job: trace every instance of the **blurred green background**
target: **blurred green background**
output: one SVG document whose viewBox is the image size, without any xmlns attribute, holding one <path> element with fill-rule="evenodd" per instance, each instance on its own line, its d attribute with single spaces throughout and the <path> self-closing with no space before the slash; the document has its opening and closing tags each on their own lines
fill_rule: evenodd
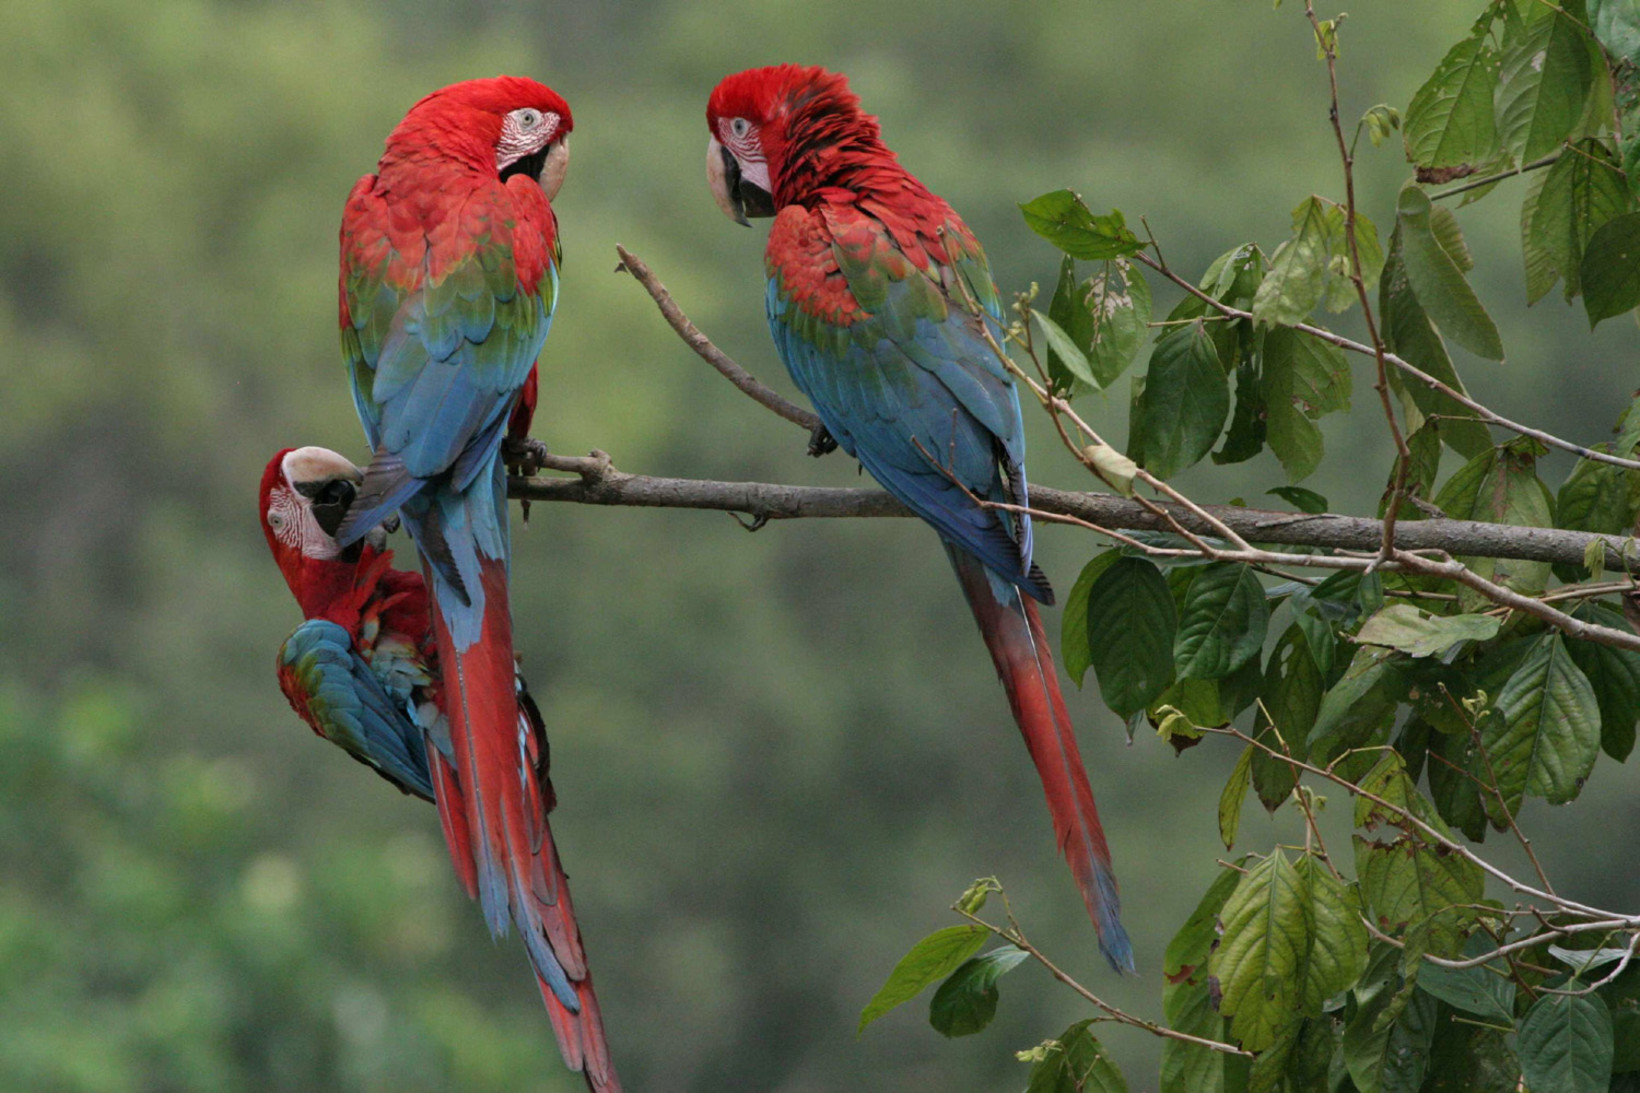
<svg viewBox="0 0 1640 1093">
<path fill-rule="evenodd" d="M 257 475 L 277 447 L 318 442 L 364 457 L 335 346 L 335 233 L 343 198 L 406 107 L 435 85 L 505 70 L 550 81 L 575 107 L 574 164 L 558 204 L 566 257 L 560 310 L 543 362 L 537 434 L 562 453 L 605 448 L 625 470 L 838 485 L 858 481 L 846 458 L 805 459 L 803 435 L 735 394 L 673 338 L 636 284 L 611 272 L 617 240 L 650 262 L 697 321 L 751 370 L 788 389 L 762 323 L 761 230 L 735 229 L 713 207 L 702 176 L 704 98 L 726 72 L 791 59 L 845 70 L 909 166 L 956 205 L 987 246 L 1004 290 L 1053 279 L 1056 255 L 1021 224 L 1015 203 L 1064 184 L 1150 223 L 1177 267 L 1194 272 L 1235 243 L 1284 239 L 1290 209 L 1312 191 L 1341 197 L 1320 65 L 1300 8 L 1256 2 L 829 3 L 656 0 L 521 3 L 5 0 L 6 62 L 0 70 L 0 1090 L 21 1091 L 571 1090 L 516 940 L 495 946 L 449 876 L 435 816 L 313 738 L 278 695 L 272 656 L 298 617 L 255 526 Z M 1070 695 L 1115 854 L 1143 978 L 1119 982 L 1106 970 L 1052 839 L 1034 775 L 933 534 L 909 521 L 805 522 L 746 535 L 727 515 L 540 506 L 516 542 L 514 605 L 520 650 L 552 732 L 559 830 L 619 1067 L 632 1090 L 1004 1090 L 1024 1082 L 1012 1055 L 1087 1014 L 1037 968 L 1009 977 L 999 1020 L 981 1035 L 948 1043 L 927 1027 L 919 1001 L 854 1037 L 856 1013 L 894 962 L 975 875 L 1000 874 L 1028 932 L 1072 973 L 1120 1004 L 1157 1016 L 1163 947 L 1214 873 L 1216 795 L 1235 755 L 1215 742 L 1179 758 L 1147 735 L 1131 746 L 1091 690 Z M 1636 383 L 1634 326 L 1608 322 L 1595 336 L 1556 298 L 1525 312 L 1516 231 L 1518 182 L 1461 214 L 1511 357 L 1503 366 L 1463 359 L 1470 387 L 1499 408 L 1587 442 L 1602 439 Z M 1581 802 L 1561 810 L 1530 803 L 1525 820 L 1562 891 L 1603 906 L 1640 906 L 1637 775 L 1603 760 Z M 1343 30 L 1345 117 L 1383 101 L 1403 106 L 1479 4 L 1385 0 L 1354 6 Z M 1365 365 L 1356 361 L 1357 412 L 1325 424 L 1331 458 L 1310 482 L 1340 509 L 1368 511 L 1389 465 Z M 1198 469 L 1184 480 L 1203 501 L 1256 496 L 1283 479 L 1268 454 L 1242 467 Z M 1397 148 L 1363 148 L 1361 200 L 1382 226 L 1406 170 Z M 1094 542 L 1060 528 L 1040 536 L 1044 567 L 1067 590 Z M 1117 1030 L 1107 1038 L 1137 1088 L 1154 1087 L 1155 1042 Z M 1085 482 L 1035 421 L 1033 477 L 1059 486 Z M 1121 440 L 1126 389 L 1084 410 Z M 1249 812 L 1243 839 L 1260 849 L 1293 829 Z"/>
</svg>

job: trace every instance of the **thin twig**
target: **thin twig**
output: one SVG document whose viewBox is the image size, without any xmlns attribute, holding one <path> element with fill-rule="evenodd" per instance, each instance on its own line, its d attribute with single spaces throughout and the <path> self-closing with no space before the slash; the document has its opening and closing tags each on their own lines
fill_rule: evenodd
<svg viewBox="0 0 1640 1093">
<path fill-rule="evenodd" d="M 1496 183 L 1511 177 L 1551 165 L 1560 158 L 1562 152 L 1558 151 L 1527 164 L 1483 177 L 1470 180 L 1456 186 L 1429 194 L 1430 200 L 1441 200 Z"/>
</svg>

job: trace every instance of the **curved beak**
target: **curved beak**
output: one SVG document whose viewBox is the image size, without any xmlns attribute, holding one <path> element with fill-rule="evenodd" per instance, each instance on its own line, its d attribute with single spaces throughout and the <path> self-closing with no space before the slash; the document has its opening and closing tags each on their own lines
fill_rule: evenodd
<svg viewBox="0 0 1640 1093">
<path fill-rule="evenodd" d="M 738 162 L 728 150 L 714 137 L 709 137 L 706 164 L 708 180 L 716 203 L 725 215 L 742 226 L 750 226 L 745 214 L 739 191 L 741 174 Z"/>
<path fill-rule="evenodd" d="M 549 143 L 538 181 L 542 190 L 549 202 L 557 196 L 565 177 L 569 161 L 569 133 Z"/>
</svg>

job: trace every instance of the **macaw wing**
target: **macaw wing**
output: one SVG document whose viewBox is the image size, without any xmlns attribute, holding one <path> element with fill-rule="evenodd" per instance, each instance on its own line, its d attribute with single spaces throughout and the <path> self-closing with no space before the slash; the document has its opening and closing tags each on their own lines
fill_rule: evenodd
<svg viewBox="0 0 1640 1093">
<path fill-rule="evenodd" d="M 1014 383 L 983 337 L 995 291 L 975 298 L 987 319 L 974 314 L 964 284 L 990 279 L 976 245 L 963 267 L 929 258 L 921 269 L 904 253 L 881 222 L 855 207 L 831 207 L 815 213 L 793 205 L 780 212 L 770 238 L 767 304 L 771 333 L 796 383 L 807 394 L 830 432 L 876 479 L 951 542 L 980 557 L 991 569 L 1042 599 L 1052 594 L 1030 563 L 1030 523 L 981 505 L 977 499 L 1026 503 L 1023 422 Z"/>
<path fill-rule="evenodd" d="M 278 654 L 278 674 L 281 688 L 295 710 L 318 733 L 407 793 L 430 800 L 434 799 L 422 727 L 413 722 L 408 697 L 394 697 L 374 671 L 355 651 L 347 630 L 326 619 L 304 621 L 288 638 Z"/>
<path fill-rule="evenodd" d="M 380 522 L 432 477 L 449 474 L 454 489 L 461 492 L 494 460 L 508 418 L 546 336 L 556 302 L 557 272 L 550 259 L 531 285 L 522 282 L 514 245 L 515 225 L 526 218 L 502 184 L 480 185 L 433 234 L 395 232 L 385 200 L 362 181 L 348 202 L 342 228 L 342 341 L 357 409 L 376 457 L 338 537 L 345 543 Z M 543 202 L 537 215 L 551 217 Z"/>
</svg>

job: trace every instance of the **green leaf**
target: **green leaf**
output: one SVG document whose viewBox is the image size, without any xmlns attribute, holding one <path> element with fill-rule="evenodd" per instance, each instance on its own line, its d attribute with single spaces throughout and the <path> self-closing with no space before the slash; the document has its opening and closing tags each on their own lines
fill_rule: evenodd
<svg viewBox="0 0 1640 1093">
<path fill-rule="evenodd" d="M 1296 869 L 1306 888 L 1310 922 L 1311 942 L 1302 967 L 1300 1003 L 1306 1016 L 1318 1016 L 1329 999 L 1354 984 L 1367 960 L 1368 933 L 1361 920 L 1361 907 L 1355 887 L 1344 883 L 1316 856 L 1307 854 L 1298 861 Z"/>
<path fill-rule="evenodd" d="M 1459 928 L 1474 917 L 1472 910 L 1454 911 L 1455 906 L 1477 902 L 1484 894 L 1484 878 L 1478 866 L 1419 837 L 1403 836 L 1387 843 L 1357 835 L 1353 837 L 1356 869 L 1362 896 L 1377 927 L 1384 932 L 1398 937 L 1414 925 L 1430 922 L 1431 937 L 1429 950 L 1447 956 L 1460 939 Z"/>
<path fill-rule="evenodd" d="M 1201 320 L 1187 326 L 1175 328 L 1155 343 L 1132 431 L 1137 443 L 1130 441 L 1129 455 L 1159 477 L 1166 479 L 1201 460 L 1210 451 L 1229 412 L 1229 384 L 1216 349 Z"/>
<path fill-rule="evenodd" d="M 984 943 L 990 932 L 978 925 L 962 925 L 942 929 L 922 939 L 898 962 L 883 985 L 861 1012 L 857 1035 L 872 1022 L 915 996 L 927 987 L 949 975 L 972 956 Z"/>
<path fill-rule="evenodd" d="M 1362 643 L 1395 648 L 1414 657 L 1439 656 L 1460 641 L 1486 641 L 1496 636 L 1502 622 L 1498 617 L 1473 614 L 1435 616 L 1404 602 L 1387 606 L 1363 623 L 1356 639 Z"/>
<path fill-rule="evenodd" d="M 1383 944 L 1373 946 L 1371 963 L 1354 991 L 1355 1009 L 1345 1025 L 1342 1056 L 1349 1076 L 1360 1093 L 1418 1093 L 1430 1062 L 1431 1049 L 1437 1025 L 1438 1007 L 1434 999 L 1414 992 L 1406 996 L 1396 969 L 1399 956 L 1398 950 Z"/>
<path fill-rule="evenodd" d="M 1213 462 L 1220 465 L 1243 462 L 1255 456 L 1263 449 L 1267 431 L 1266 425 L 1267 411 L 1261 383 L 1258 354 L 1249 354 L 1241 357 L 1235 369 L 1236 389 L 1235 408 L 1221 449 L 1212 453 Z"/>
<path fill-rule="evenodd" d="M 1265 339 L 1263 380 L 1269 445 L 1295 482 L 1308 476 L 1319 465 L 1323 452 L 1322 435 L 1313 422 L 1326 413 L 1348 409 L 1351 391 L 1351 372 L 1341 350 L 1312 336 L 1280 326 L 1268 332 Z"/>
<path fill-rule="evenodd" d="M 1286 501 L 1301 512 L 1314 515 L 1323 514 L 1328 511 L 1328 502 L 1325 496 L 1303 487 L 1293 486 L 1281 486 L 1265 490 L 1266 494 L 1276 496 Z"/>
<path fill-rule="evenodd" d="M 1219 947 L 1210 955 L 1209 968 L 1221 985 L 1220 1013 L 1234 1018 L 1234 1033 L 1246 1049 L 1259 1052 L 1272 1045 L 1303 997 L 1299 979 L 1311 941 L 1307 891 L 1303 879 L 1279 849 L 1245 873 L 1222 911 L 1224 928 Z"/>
<path fill-rule="evenodd" d="M 1453 969 L 1427 964 L 1419 972 L 1418 988 L 1461 1011 L 1508 1025 L 1513 1025 L 1515 985 L 1501 967 L 1480 966 L 1464 969 Z"/>
<path fill-rule="evenodd" d="M 1154 564 L 1140 557 L 1121 557 L 1104 567 L 1088 588 L 1085 616 L 1090 658 L 1105 702 L 1120 718 L 1128 719 L 1159 697 L 1173 680 L 1175 635 L 1177 626 L 1174 603 L 1164 578 Z"/>
<path fill-rule="evenodd" d="M 1534 471 L 1537 454 L 1541 449 L 1532 441 L 1513 441 L 1472 459 L 1449 479 L 1437 496 L 1434 503 L 1453 519 L 1477 520 L 1527 527 L 1549 527 L 1552 521 L 1547 490 Z M 1466 560 L 1479 574 L 1522 591 L 1540 591 L 1547 585 L 1550 569 L 1547 563 L 1479 558 Z M 1460 604 L 1467 606 L 1472 602 L 1469 592 L 1460 592 Z M 1491 605 L 1476 594 L 1472 600 Z"/>
<path fill-rule="evenodd" d="M 1509 1045 L 1511 1037 L 1494 1029 L 1454 1022 L 1441 1024 L 1432 1049 L 1424 1093 L 1518 1093 L 1520 1082 L 1519 1063 Z"/>
<path fill-rule="evenodd" d="M 1290 625 L 1271 653 L 1263 683 L 1263 703 L 1255 720 L 1255 739 L 1279 751 L 1284 747 L 1294 758 L 1303 759 L 1308 752 L 1308 738 L 1325 691 L 1323 674 L 1312 651 L 1310 634 L 1300 622 Z M 1251 766 L 1251 779 L 1262 804 L 1272 812 L 1287 798 L 1297 780 L 1294 769 L 1283 760 L 1256 749 Z"/>
<path fill-rule="evenodd" d="M 1319 197 L 1310 196 L 1293 211 L 1294 236 L 1278 247 L 1271 260 L 1270 269 L 1258 289 L 1252 309 L 1256 322 L 1263 324 L 1290 325 L 1304 321 L 1321 302 L 1326 292 L 1329 263 L 1332 256 L 1325 204 Z"/>
<path fill-rule="evenodd" d="M 1094 215 L 1075 192 L 1065 189 L 1044 194 L 1019 206 L 1029 227 L 1071 257 L 1086 260 L 1109 260 L 1138 252 L 1145 246 L 1126 226 L 1122 214 L 1115 210 L 1104 216 Z"/>
<path fill-rule="evenodd" d="M 1586 640 L 1568 639 L 1566 643 L 1568 653 L 1590 682 L 1596 697 L 1601 723 L 1601 745 L 1608 755 L 1620 762 L 1626 761 L 1634 746 L 1636 738 L 1636 725 L 1640 720 L 1640 653 Z M 1622 614 L 1602 604 L 1590 602 L 1583 605 L 1574 612 L 1574 618 L 1622 630 L 1627 624 Z"/>
<path fill-rule="evenodd" d="M 1095 379 L 1101 388 L 1107 388 L 1131 365 L 1147 335 L 1152 313 L 1152 298 L 1147 282 L 1137 267 L 1119 259 L 1113 263 L 1114 267 L 1091 279 L 1085 287 L 1087 311 L 1092 321 L 1088 360 Z"/>
<path fill-rule="evenodd" d="M 1580 977 L 1588 972 L 1623 959 L 1628 955 L 1628 947 L 1604 948 L 1589 950 L 1573 950 L 1552 944 L 1546 947 L 1551 956 L 1571 968 Z"/>
<path fill-rule="evenodd" d="M 1565 295 L 1568 301 L 1583 291 L 1581 269 L 1587 247 L 1599 228 L 1633 207 L 1624 176 L 1605 140 L 1587 139 L 1572 144 L 1543 176 L 1541 186 L 1534 187 L 1522 209 L 1523 243 L 1533 249 L 1528 251 L 1529 301 L 1534 301 L 1554 283 L 1555 274 L 1565 277 Z M 1532 263 L 1546 259 L 1550 269 L 1535 270 Z"/>
<path fill-rule="evenodd" d="M 1402 255 L 1408 281 L 1418 301 L 1430 319 L 1451 338 L 1477 355 L 1494 360 L 1503 359 L 1503 348 L 1496 328 L 1465 279 L 1458 265 L 1437 240 L 1431 222 L 1431 204 L 1429 198 L 1416 184 L 1409 182 L 1402 188 L 1397 208 L 1397 234 L 1401 237 Z"/>
<path fill-rule="evenodd" d="M 1592 82 L 1592 66 L 1581 28 L 1568 14 L 1550 7 L 1535 8 L 1518 33 L 1505 34 L 1496 107 L 1502 145 L 1522 164 L 1549 153 L 1576 132 Z"/>
<path fill-rule="evenodd" d="M 1403 128 L 1407 160 L 1423 168 L 1481 165 L 1495 157 L 1500 144 L 1494 121 L 1493 96 L 1498 83 L 1499 59 L 1483 35 L 1465 39 L 1452 47 L 1430 78 L 1417 90 L 1408 107 Z"/>
<path fill-rule="evenodd" d="M 1030 1073 L 1026 1093 L 1127 1093 L 1128 1086 L 1123 1076 L 1090 1030 L 1094 1019 L 1085 1019 L 1070 1026 L 1058 1039 L 1048 1046 L 1044 1057 L 1034 1065 Z"/>
<path fill-rule="evenodd" d="M 1409 684 L 1401 669 L 1401 655 L 1393 651 L 1362 646 L 1357 648 L 1344 676 L 1324 696 L 1313 727 L 1310 751 L 1311 761 L 1326 764 L 1351 748 L 1362 746 L 1377 733 L 1387 729 Z"/>
<path fill-rule="evenodd" d="M 1532 176 L 1523 199 L 1520 215 L 1520 227 L 1528 306 L 1534 304 L 1550 291 L 1562 274 L 1555 253 L 1558 242 L 1567 237 L 1564 225 L 1564 207 L 1556 203 L 1540 218 L 1539 211 L 1548 173 L 1540 172 Z"/>
<path fill-rule="evenodd" d="M 1081 571 L 1067 598 L 1063 614 L 1061 647 L 1065 670 L 1069 677 L 1081 688 L 1087 670 L 1092 664 L 1088 622 L 1088 599 L 1093 584 L 1107 569 L 1124 556 L 1119 550 L 1112 549 L 1095 556 Z"/>
<path fill-rule="evenodd" d="M 1613 1055 L 1613 1030 L 1610 1012 L 1605 1001 L 1597 995 L 1569 996 L 1544 994 L 1532 1005 L 1520 1022 L 1517 1044 L 1523 1076 L 1532 1093 L 1604 1093 L 1610 1080 Z"/>
<path fill-rule="evenodd" d="M 1640 5 L 1633 0 L 1586 0 L 1590 26 L 1596 39 L 1612 56 L 1640 66 Z"/>
<path fill-rule="evenodd" d="M 1190 583 L 1174 642 L 1173 653 L 1179 678 L 1219 679 L 1229 675 L 1262 650 L 1270 611 L 1262 586 L 1250 566 L 1244 563 L 1216 563 L 1203 568 Z"/>
<path fill-rule="evenodd" d="M 1636 484 L 1640 484 L 1640 475 L 1623 467 L 1592 459 L 1579 459 L 1557 495 L 1554 518 L 1556 527 L 1572 530 L 1617 535 L 1627 534 L 1634 525 Z"/>
<path fill-rule="evenodd" d="M 1432 232 L 1441 248 L 1453 261 L 1460 271 L 1467 274 L 1474 268 L 1473 258 L 1464 239 L 1457 217 L 1449 207 L 1432 204 L 1430 224 Z"/>
<path fill-rule="evenodd" d="M 1600 715 L 1595 694 L 1586 676 L 1577 667 L 1558 632 L 1553 632 L 1536 641 L 1496 701 L 1501 717 L 1488 719 L 1481 726 L 1482 740 L 1510 814 L 1517 812 L 1524 792 L 1558 805 L 1576 797 L 1594 764 L 1600 745 Z M 1501 827 L 1500 816 L 1493 819 Z"/>
<path fill-rule="evenodd" d="M 1218 818 L 1220 837 L 1227 851 L 1232 849 L 1239 826 L 1241 812 L 1250 781 L 1252 760 L 1257 749 L 1250 744 L 1242 752 L 1221 794 L 1218 807 Z"/>
<path fill-rule="evenodd" d="M 1059 277 L 1048 310 L 1048 316 L 1084 355 L 1092 340 L 1093 320 L 1085 301 L 1085 293 L 1077 287 L 1075 259 L 1067 255 L 1062 259 Z M 1047 368 L 1053 390 L 1057 393 L 1068 395 L 1074 391 L 1078 380 L 1090 384 L 1092 379 L 1081 379 L 1056 351 L 1050 338 L 1047 354 Z"/>
<path fill-rule="evenodd" d="M 929 1022 L 935 1030 L 948 1037 L 971 1035 L 984 1029 L 994 1017 L 999 999 L 997 980 L 1028 957 L 1026 952 L 1011 945 L 1004 945 L 981 956 L 969 959 L 956 969 L 940 986 L 931 1000 Z"/>
<path fill-rule="evenodd" d="M 1078 380 L 1094 387 L 1101 387 L 1092 371 L 1086 356 L 1073 337 L 1048 316 L 1039 311 L 1033 311 L 1032 315 L 1036 320 L 1044 335 L 1050 353 L 1050 370 L 1056 365 Z"/>
<path fill-rule="evenodd" d="M 1640 306 L 1640 212 L 1629 212 L 1605 223 L 1594 232 L 1584 253 L 1580 269 L 1586 310 L 1591 328 L 1601 321 Z"/>
<path fill-rule="evenodd" d="M 1238 884 L 1240 874 L 1228 869 L 1221 870 L 1189 918 L 1169 943 L 1164 958 L 1163 1006 L 1168 1025 L 1175 1030 L 1215 1041 L 1223 1037 L 1224 1021 L 1216 1009 L 1208 972 L 1208 960 L 1218 941 L 1218 920 L 1221 909 Z M 1160 1093 L 1221 1093 L 1224 1086 L 1224 1056 L 1208 1048 L 1168 1038 L 1162 1044 Z"/>
</svg>

